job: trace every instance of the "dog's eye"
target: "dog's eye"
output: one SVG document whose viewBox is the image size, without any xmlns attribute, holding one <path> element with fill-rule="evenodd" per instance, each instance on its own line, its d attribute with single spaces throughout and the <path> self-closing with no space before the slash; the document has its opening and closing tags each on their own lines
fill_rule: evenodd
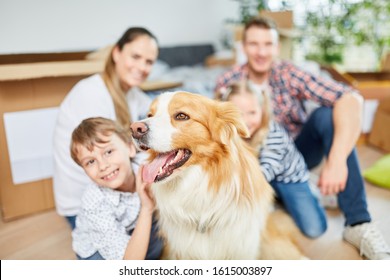
<svg viewBox="0 0 390 280">
<path fill-rule="evenodd" d="M 149 118 L 153 116 L 153 114 L 152 113 L 148 113 L 147 116 Z"/>
<path fill-rule="evenodd" d="M 185 114 L 180 112 L 181 113 L 177 113 L 175 116 L 175 119 L 178 120 L 188 120 L 189 118 L 189 116 Z"/>
</svg>

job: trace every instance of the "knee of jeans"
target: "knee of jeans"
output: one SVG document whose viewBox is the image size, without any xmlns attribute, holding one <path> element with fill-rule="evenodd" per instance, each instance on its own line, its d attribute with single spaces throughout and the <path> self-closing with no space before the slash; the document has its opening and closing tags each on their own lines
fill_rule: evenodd
<svg viewBox="0 0 390 280">
<path fill-rule="evenodd" d="M 313 239 L 320 237 L 323 233 L 324 234 L 327 228 L 327 224 L 323 224 L 319 223 L 316 225 L 312 225 L 302 226 L 301 229 L 302 233 L 307 237 Z"/>
<path fill-rule="evenodd" d="M 313 112 L 311 118 L 316 125 L 315 126 L 319 129 L 324 132 L 331 133 L 333 133 L 334 126 L 333 121 L 333 109 L 329 107 L 320 107 Z"/>
</svg>

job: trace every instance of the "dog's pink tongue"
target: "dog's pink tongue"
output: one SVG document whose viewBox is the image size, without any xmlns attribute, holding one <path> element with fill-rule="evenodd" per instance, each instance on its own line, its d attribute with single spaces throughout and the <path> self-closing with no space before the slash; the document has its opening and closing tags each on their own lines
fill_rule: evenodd
<svg viewBox="0 0 390 280">
<path fill-rule="evenodd" d="M 144 182 L 149 183 L 153 183 L 159 171 L 160 167 L 164 166 L 164 165 L 167 161 L 170 155 L 171 154 L 163 154 L 165 155 L 160 155 L 157 157 L 150 163 L 144 166 L 142 174 L 143 180 Z"/>
</svg>

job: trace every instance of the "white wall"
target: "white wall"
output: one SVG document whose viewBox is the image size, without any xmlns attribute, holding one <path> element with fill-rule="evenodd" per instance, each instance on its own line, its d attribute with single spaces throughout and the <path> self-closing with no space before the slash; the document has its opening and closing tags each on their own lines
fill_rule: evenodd
<svg viewBox="0 0 390 280">
<path fill-rule="evenodd" d="M 218 47 L 220 43 L 220 39 L 223 23 L 226 18 L 238 18 L 238 5 L 236 1 L 228 0 L 0 0 L 0 54 L 51 52 L 93 50 L 115 42 L 129 26 L 143 26 L 151 30 L 157 36 L 161 46 L 167 46 L 204 43 L 213 43 Z"/>
</svg>

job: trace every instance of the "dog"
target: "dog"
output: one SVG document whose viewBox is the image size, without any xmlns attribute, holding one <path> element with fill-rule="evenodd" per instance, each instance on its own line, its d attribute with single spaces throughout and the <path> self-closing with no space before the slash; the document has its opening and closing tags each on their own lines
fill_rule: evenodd
<svg viewBox="0 0 390 280">
<path fill-rule="evenodd" d="M 144 181 L 152 184 L 152 188 L 156 201 L 160 233 L 165 242 L 164 259 L 200 259 L 204 260 L 219 259 L 293 259 L 305 258 L 290 240 L 278 232 L 278 228 L 269 223 L 273 206 L 273 191 L 262 174 L 258 161 L 253 151 L 242 138 L 249 138 L 249 133 L 239 111 L 232 103 L 213 100 L 199 94 L 179 91 L 163 93 L 153 101 L 147 118 L 131 125 L 133 140 L 138 149 L 149 152 L 149 163 L 144 166 L 142 176 Z M 290 249 L 275 250 L 274 246 L 286 246 Z"/>
</svg>

